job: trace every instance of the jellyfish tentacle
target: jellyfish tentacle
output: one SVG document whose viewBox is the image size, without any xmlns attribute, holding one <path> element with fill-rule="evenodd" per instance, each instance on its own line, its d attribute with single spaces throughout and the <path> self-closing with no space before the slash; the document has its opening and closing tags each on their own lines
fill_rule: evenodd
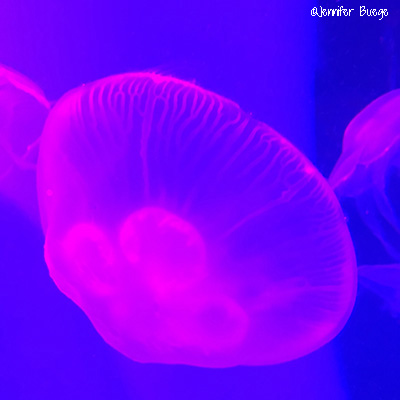
<svg viewBox="0 0 400 400">
<path fill-rule="evenodd" d="M 373 188 L 374 198 L 377 209 L 379 214 L 382 218 L 386 224 L 390 226 L 397 236 L 400 236 L 400 222 L 398 218 L 394 213 L 393 206 L 386 194 L 384 189 L 383 191 Z M 389 253 L 396 259 L 400 259 L 400 250 L 399 246 L 395 246 L 391 244 L 387 237 L 384 237 L 382 243 L 387 249 Z M 381 240 L 384 232 L 381 228 Z"/>
<path fill-rule="evenodd" d="M 339 199 L 344 203 L 344 199 L 353 199 L 356 207 L 356 211 L 366 227 L 372 235 L 376 237 L 389 257 L 400 262 L 400 219 L 398 205 L 400 201 L 400 192 L 396 186 L 397 179 L 400 175 L 400 115 L 399 111 L 400 95 L 400 90 L 394 90 L 376 99 L 358 114 L 350 123 L 345 132 L 343 140 L 343 151 L 329 179 Z"/>
<path fill-rule="evenodd" d="M 384 299 L 391 313 L 395 317 L 400 316 L 400 264 L 388 264 L 384 265 L 363 265 L 358 267 L 360 282 L 366 288 Z"/>
</svg>

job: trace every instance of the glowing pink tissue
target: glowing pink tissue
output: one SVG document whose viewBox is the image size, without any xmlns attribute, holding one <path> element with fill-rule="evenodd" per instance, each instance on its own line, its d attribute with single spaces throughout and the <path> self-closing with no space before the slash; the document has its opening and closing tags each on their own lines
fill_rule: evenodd
<svg viewBox="0 0 400 400">
<path fill-rule="evenodd" d="M 266 125 L 255 120 L 231 101 L 186 82 L 150 73 L 132 73 L 107 78 L 78 88 L 66 94 L 51 111 L 42 135 L 38 166 L 38 188 L 42 225 L 46 236 L 45 257 L 51 275 L 59 289 L 83 309 L 106 342 L 135 361 L 215 367 L 273 364 L 295 359 L 313 351 L 328 342 L 342 329 L 353 307 L 356 289 L 356 265 L 353 247 L 340 206 L 328 184 L 305 157 L 285 139 Z"/>
<path fill-rule="evenodd" d="M 48 102 L 39 88 L 24 76 L 0 64 L 0 196 L 4 197 L 16 204 L 21 209 L 33 220 L 37 221 L 39 217 L 36 196 L 36 164 L 40 137 L 44 123 L 50 107 Z"/>
</svg>

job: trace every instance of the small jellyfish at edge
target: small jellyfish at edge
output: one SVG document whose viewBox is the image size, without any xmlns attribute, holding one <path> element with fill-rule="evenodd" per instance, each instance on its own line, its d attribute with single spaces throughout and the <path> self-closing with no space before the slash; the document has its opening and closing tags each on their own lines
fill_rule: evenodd
<svg viewBox="0 0 400 400">
<path fill-rule="evenodd" d="M 38 192 L 42 226 L 45 234 L 45 259 L 52 278 L 60 290 L 82 308 L 105 341 L 134 361 L 214 367 L 275 364 L 295 359 L 318 349 L 336 336 L 344 326 L 353 308 L 356 290 L 356 264 L 353 246 L 339 203 L 328 183 L 296 148 L 267 125 L 255 120 L 234 102 L 187 82 L 153 73 L 130 73 L 106 78 L 72 90 L 59 100 L 49 114 L 41 139 L 38 164 Z"/>
<path fill-rule="evenodd" d="M 367 232 L 374 237 L 383 249 L 379 256 L 384 261 L 375 265 L 373 261 L 368 266 L 368 259 L 362 261 L 366 263 L 358 268 L 360 283 L 384 298 L 386 305 L 394 316 L 400 316 L 400 90 L 395 90 L 383 95 L 371 103 L 358 114 L 349 124 L 344 135 L 342 153 L 329 178 L 329 182 L 342 203 L 350 199 Z M 368 246 L 361 242 L 364 236 L 360 235 L 359 244 L 355 244 L 359 251 Z M 371 246 L 367 247 L 372 252 Z"/>
<path fill-rule="evenodd" d="M 0 64 L 0 195 L 15 203 L 19 207 L 33 220 L 39 220 L 36 191 L 36 164 L 40 137 L 50 106 L 40 89 L 26 77 Z"/>
</svg>

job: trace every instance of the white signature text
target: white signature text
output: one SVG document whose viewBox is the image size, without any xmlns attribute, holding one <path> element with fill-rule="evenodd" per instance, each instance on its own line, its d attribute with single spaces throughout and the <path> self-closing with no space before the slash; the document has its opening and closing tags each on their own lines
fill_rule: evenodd
<svg viewBox="0 0 400 400">
<path fill-rule="evenodd" d="M 377 17 L 381 20 L 388 15 L 388 9 L 369 9 L 364 6 L 360 6 L 359 11 L 352 8 L 346 8 L 342 6 L 339 6 L 335 8 L 325 8 L 320 6 L 318 7 L 313 7 L 311 10 L 311 15 L 319 17 L 338 16 L 342 16 L 347 17 L 355 15 L 370 17 Z"/>
</svg>

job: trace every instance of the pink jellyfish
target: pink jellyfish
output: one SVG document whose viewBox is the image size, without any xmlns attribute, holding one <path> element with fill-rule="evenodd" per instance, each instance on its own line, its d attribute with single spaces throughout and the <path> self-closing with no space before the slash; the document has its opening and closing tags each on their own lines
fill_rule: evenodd
<svg viewBox="0 0 400 400">
<path fill-rule="evenodd" d="M 109 77 L 73 90 L 62 97 L 50 113 L 42 135 L 38 166 L 38 192 L 42 223 L 45 234 L 45 259 L 52 277 L 59 289 L 83 309 L 106 342 L 135 361 L 215 367 L 274 364 L 298 358 L 317 349 L 335 337 L 345 324 L 353 307 L 356 289 L 356 266 L 354 250 L 340 206 L 329 185 L 304 156 L 286 140 L 266 125 L 255 120 L 231 101 L 189 83 L 151 73 L 134 73 Z"/>
<path fill-rule="evenodd" d="M 360 282 L 372 290 L 385 297 L 392 312 L 398 315 L 400 311 L 400 139 L 400 90 L 394 90 L 380 97 L 371 103 L 354 118 L 346 129 L 344 136 L 342 153 L 329 179 L 331 185 L 340 199 L 350 198 L 354 200 L 359 215 L 367 228 L 380 242 L 394 264 L 370 265 L 359 266 Z"/>
<path fill-rule="evenodd" d="M 20 207 L 33 219 L 39 219 L 37 206 L 35 171 L 38 152 L 38 145 L 41 132 L 50 107 L 41 90 L 24 76 L 5 67 L 0 64 L 0 195 L 5 197 L 14 202 Z"/>
</svg>

